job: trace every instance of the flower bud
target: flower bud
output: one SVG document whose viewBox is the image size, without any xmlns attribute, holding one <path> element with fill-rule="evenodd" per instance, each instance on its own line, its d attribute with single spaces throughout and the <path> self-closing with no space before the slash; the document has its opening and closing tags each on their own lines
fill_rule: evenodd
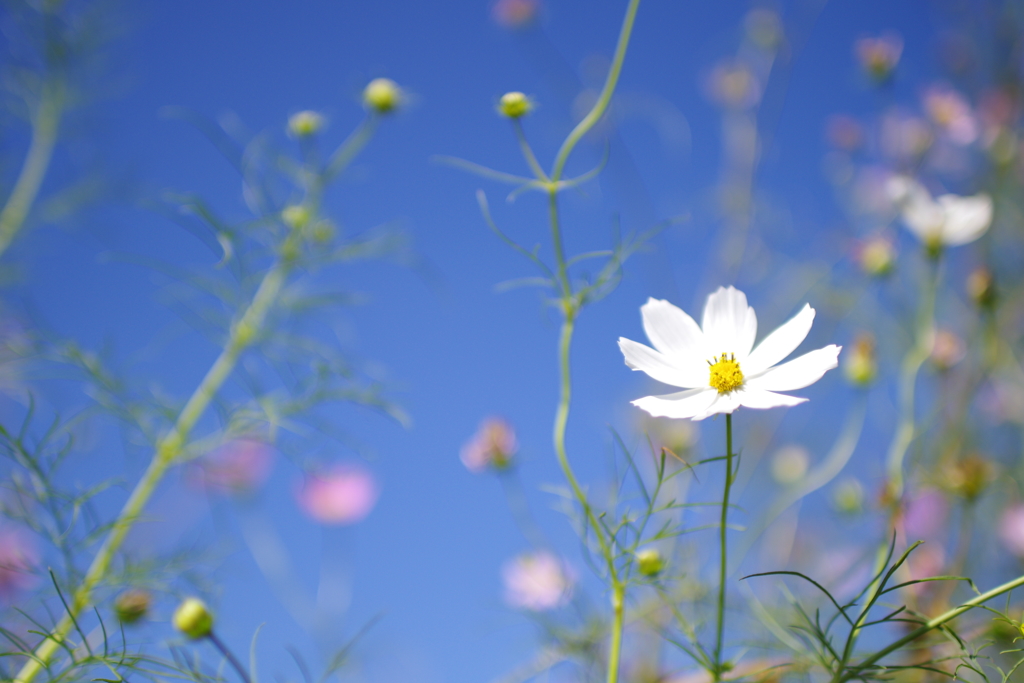
<svg viewBox="0 0 1024 683">
<path fill-rule="evenodd" d="M 174 627 L 192 639 L 199 639 L 208 635 L 212 631 L 213 618 L 203 601 L 194 597 L 189 597 L 182 601 L 174 613 L 172 620 Z"/>
<path fill-rule="evenodd" d="M 145 617 L 151 607 L 152 597 L 147 591 L 139 589 L 130 589 L 120 594 L 115 600 L 114 605 L 115 614 L 122 623 L 131 624 L 136 622 Z"/>
<path fill-rule="evenodd" d="M 365 107 L 379 114 L 386 114 L 392 112 L 401 105 L 403 98 L 402 89 L 393 81 L 386 78 L 378 78 L 371 81 L 363 91 L 363 101 Z"/>
<path fill-rule="evenodd" d="M 651 578 L 657 576 L 665 569 L 667 562 L 663 555 L 656 549 L 651 548 L 640 551 L 636 553 L 636 560 L 639 573 L 643 576 Z"/>
<path fill-rule="evenodd" d="M 902 55 L 903 43 L 902 39 L 896 34 L 887 34 L 876 38 L 862 38 L 855 43 L 855 52 L 865 72 L 877 83 L 884 83 L 890 79 L 896 68 Z"/>
<path fill-rule="evenodd" d="M 890 274 L 895 266 L 896 254 L 892 242 L 883 237 L 875 237 L 862 246 L 859 253 L 859 260 L 862 271 L 869 276 L 880 277 Z"/>
<path fill-rule="evenodd" d="M 294 229 L 300 229 L 308 223 L 311 217 L 311 213 L 308 208 L 303 205 L 291 205 L 282 210 L 281 217 L 285 224 Z"/>
<path fill-rule="evenodd" d="M 949 490 L 970 502 L 974 501 L 982 494 L 994 477 L 994 469 L 992 463 L 978 453 L 973 453 L 948 467 L 945 473 L 946 484 Z"/>
<path fill-rule="evenodd" d="M 333 222 L 327 219 L 323 219 L 314 224 L 309 234 L 310 239 L 315 243 L 321 245 L 330 243 L 334 238 L 337 232 L 336 227 Z"/>
<path fill-rule="evenodd" d="M 855 340 L 852 349 L 844 358 L 843 368 L 845 376 L 854 386 L 865 387 L 871 384 L 877 375 L 877 364 L 875 354 L 875 342 L 873 336 L 869 333 L 860 333 Z"/>
<path fill-rule="evenodd" d="M 809 467 L 809 455 L 803 447 L 796 445 L 790 445 L 779 449 L 772 458 L 771 471 L 773 478 L 780 484 L 787 486 L 797 483 L 805 477 Z"/>
<path fill-rule="evenodd" d="M 308 110 L 296 113 L 289 117 L 288 124 L 288 131 L 291 136 L 298 138 L 305 138 L 316 134 L 324 127 L 325 121 L 323 116 L 317 112 Z"/>
<path fill-rule="evenodd" d="M 533 108 L 533 103 L 531 99 L 522 92 L 514 91 L 504 94 L 500 99 L 498 109 L 501 114 L 512 119 L 517 119 L 522 117 L 531 112 Z"/>
<path fill-rule="evenodd" d="M 966 345 L 956 334 L 948 330 L 938 330 L 934 336 L 930 358 L 932 362 L 940 372 L 946 372 L 963 359 L 966 354 Z"/>
<path fill-rule="evenodd" d="M 832 501 L 835 508 L 840 512 L 847 514 L 856 514 L 862 511 L 864 500 L 864 494 L 863 487 L 857 479 L 852 478 L 848 478 L 839 482 L 833 490 Z"/>
<path fill-rule="evenodd" d="M 970 297 L 980 308 L 987 309 L 991 309 L 996 302 L 997 294 L 992 272 L 987 268 L 983 266 L 976 269 L 968 276 L 966 284 L 967 292 Z"/>
</svg>

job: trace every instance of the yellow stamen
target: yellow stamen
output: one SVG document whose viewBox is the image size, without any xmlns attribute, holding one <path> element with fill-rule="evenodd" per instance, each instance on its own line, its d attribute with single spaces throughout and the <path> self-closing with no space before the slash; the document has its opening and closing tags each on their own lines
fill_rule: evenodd
<svg viewBox="0 0 1024 683">
<path fill-rule="evenodd" d="M 743 385 L 744 377 L 734 354 L 728 354 L 723 352 L 720 356 L 716 356 L 713 363 L 709 360 L 710 370 L 709 383 L 711 387 L 717 389 L 720 394 L 726 394 Z"/>
</svg>

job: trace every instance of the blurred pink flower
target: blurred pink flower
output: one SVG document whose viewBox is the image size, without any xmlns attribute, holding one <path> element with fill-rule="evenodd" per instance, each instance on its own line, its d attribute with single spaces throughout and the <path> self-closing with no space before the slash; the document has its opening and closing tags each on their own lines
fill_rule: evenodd
<svg viewBox="0 0 1024 683">
<path fill-rule="evenodd" d="M 730 108 L 742 109 L 750 107 L 758 103 L 762 95 L 761 83 L 750 67 L 741 62 L 727 62 L 720 63 L 714 67 L 708 76 L 706 83 L 706 90 L 711 100 L 723 106 Z"/>
<path fill-rule="evenodd" d="M 925 93 L 923 97 L 924 108 L 934 125 L 951 141 L 959 145 L 967 145 L 978 139 L 979 129 L 977 121 L 967 100 L 960 94 L 947 86 L 931 86 Z"/>
<path fill-rule="evenodd" d="M 492 6 L 491 13 L 493 20 L 501 26 L 514 29 L 524 27 L 536 20 L 540 10 L 540 0 L 498 0 Z"/>
<path fill-rule="evenodd" d="M 877 38 L 867 37 L 855 41 L 854 50 L 856 55 L 866 73 L 877 82 L 882 82 L 889 79 L 897 66 L 901 57 L 903 48 L 903 40 L 899 35 L 891 32 L 883 34 Z"/>
<path fill-rule="evenodd" d="M 193 485 L 211 491 L 224 494 L 248 493 L 259 488 L 267 478 L 273 461 L 273 452 L 270 446 L 264 442 L 252 439 L 236 439 L 226 443 L 212 452 L 195 462 L 189 473 L 189 480 Z"/>
<path fill-rule="evenodd" d="M 1017 557 L 1024 558 L 1024 505 L 1017 504 L 1006 509 L 1002 515 L 999 526 L 999 536 L 1008 550 Z"/>
<path fill-rule="evenodd" d="M 505 586 L 505 600 L 510 606 L 535 611 L 542 611 L 565 605 L 571 597 L 574 580 L 571 569 L 564 562 L 549 552 L 541 551 L 521 555 L 505 564 L 502 570 L 502 575 Z"/>
<path fill-rule="evenodd" d="M 307 475 L 295 494 L 299 505 L 312 519 L 323 524 L 344 525 L 355 523 L 366 517 L 374 506 L 379 494 L 378 487 L 371 473 L 359 466 L 348 464 L 336 466 L 326 471 Z"/>
<path fill-rule="evenodd" d="M 826 137 L 830 144 L 839 149 L 849 152 L 857 150 L 863 145 L 865 136 L 863 127 L 856 119 L 847 115 L 837 114 L 829 117 L 826 124 Z"/>
<path fill-rule="evenodd" d="M 489 417 L 482 422 L 476 434 L 461 449 L 460 457 L 463 463 L 471 472 L 478 473 L 483 471 L 489 467 L 500 469 L 507 467 L 518 449 L 518 445 L 515 433 L 511 426 L 503 419 L 495 417 Z"/>
<path fill-rule="evenodd" d="M 939 371 L 947 371 L 962 360 L 966 355 L 967 350 L 965 342 L 961 338 L 951 331 L 943 329 L 937 331 L 934 336 L 930 358 Z"/>
<path fill-rule="evenodd" d="M 11 528 L 0 528 L 0 599 L 8 600 L 17 592 L 32 585 L 35 580 L 33 569 L 38 561 L 38 553 L 30 538 L 23 533 Z"/>
<path fill-rule="evenodd" d="M 948 511 L 948 503 L 945 496 L 939 491 L 934 489 L 925 489 L 916 493 L 905 506 L 903 520 L 908 543 L 932 537 L 945 526 L 945 522 Z"/>
</svg>

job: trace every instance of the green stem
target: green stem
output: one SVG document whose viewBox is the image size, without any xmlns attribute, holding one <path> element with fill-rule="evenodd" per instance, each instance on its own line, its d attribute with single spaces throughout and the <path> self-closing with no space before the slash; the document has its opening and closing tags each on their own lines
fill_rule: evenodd
<svg viewBox="0 0 1024 683">
<path fill-rule="evenodd" d="M 63 107 L 63 97 L 61 85 L 58 81 L 49 83 L 44 86 L 33 123 L 31 142 L 23 165 L 14 187 L 0 214 L 0 255 L 6 252 L 14 238 L 23 226 L 26 218 L 37 196 L 51 160 Z"/>
<path fill-rule="evenodd" d="M 207 637 L 211 642 L 229 662 L 244 683 L 251 683 L 251 679 L 245 669 L 237 658 L 223 642 L 216 636 L 215 632 L 211 630 Z"/>
<path fill-rule="evenodd" d="M 617 683 L 621 650 L 624 615 L 625 585 L 616 582 L 613 588 L 613 622 L 608 662 L 607 683 Z"/>
<path fill-rule="evenodd" d="M 1009 582 L 1005 583 L 962 604 L 925 623 L 898 640 L 867 658 L 848 671 L 844 671 L 845 667 L 838 670 L 833 677 L 833 683 L 841 683 L 863 677 L 864 670 L 872 666 L 878 661 L 931 631 L 947 623 L 961 614 L 998 596 L 1016 588 L 1024 585 L 1024 575 Z"/>
<path fill-rule="evenodd" d="M 720 529 L 720 561 L 719 582 L 716 613 L 716 643 L 714 651 L 714 662 L 713 679 L 716 683 L 722 680 L 724 670 L 722 658 L 725 618 L 727 562 L 727 517 L 730 500 L 731 487 L 733 482 L 732 460 L 733 456 L 732 439 L 732 413 L 726 413 L 726 468 L 724 490 L 721 510 Z"/>
<path fill-rule="evenodd" d="M 551 181 L 556 183 L 561 179 L 568 157 L 579 140 L 598 122 L 605 112 L 616 87 L 627 49 L 640 0 L 630 0 L 620 33 L 612 63 L 604 85 L 596 103 L 589 113 L 575 127 L 563 143 L 557 154 L 550 177 Z"/>
<path fill-rule="evenodd" d="M 915 392 L 917 377 L 921 367 L 931 353 L 934 334 L 934 318 L 938 281 L 938 258 L 930 259 L 928 276 L 923 289 L 921 311 L 914 345 L 907 353 L 902 364 L 899 387 L 900 397 L 900 419 L 888 455 L 888 466 L 889 488 L 887 494 L 895 505 L 903 493 L 903 466 L 906 454 L 916 435 L 915 400 Z"/>
<path fill-rule="evenodd" d="M 519 143 L 522 152 L 526 161 L 538 180 L 544 183 L 549 183 L 550 180 L 541 166 L 527 140 L 522 127 L 521 121 L 517 118 L 512 118 L 511 121 Z"/>
<path fill-rule="evenodd" d="M 51 659 L 72 627 L 76 616 L 90 605 L 93 592 L 104 578 L 115 555 L 166 472 L 182 455 L 191 431 L 234 368 L 241 353 L 253 340 L 262 328 L 269 310 L 278 296 L 291 266 L 289 261 L 281 260 L 265 275 L 250 305 L 232 329 L 226 345 L 182 410 L 174 426 L 157 444 L 155 455 L 121 511 L 78 588 L 74 591 L 68 611 L 54 629 L 38 647 L 32 657 L 21 669 L 13 683 L 29 683 Z M 294 231 L 285 242 L 300 239 Z"/>
</svg>

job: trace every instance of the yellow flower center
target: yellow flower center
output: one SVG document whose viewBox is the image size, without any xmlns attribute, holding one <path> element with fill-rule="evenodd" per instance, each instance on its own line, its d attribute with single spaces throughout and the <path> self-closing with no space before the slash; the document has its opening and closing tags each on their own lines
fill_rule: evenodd
<svg viewBox="0 0 1024 683">
<path fill-rule="evenodd" d="M 740 387 L 745 379 L 734 354 L 723 353 L 719 356 L 714 357 L 714 362 L 709 361 L 710 369 L 709 385 L 713 388 L 717 389 L 720 394 L 726 394 Z"/>
</svg>

